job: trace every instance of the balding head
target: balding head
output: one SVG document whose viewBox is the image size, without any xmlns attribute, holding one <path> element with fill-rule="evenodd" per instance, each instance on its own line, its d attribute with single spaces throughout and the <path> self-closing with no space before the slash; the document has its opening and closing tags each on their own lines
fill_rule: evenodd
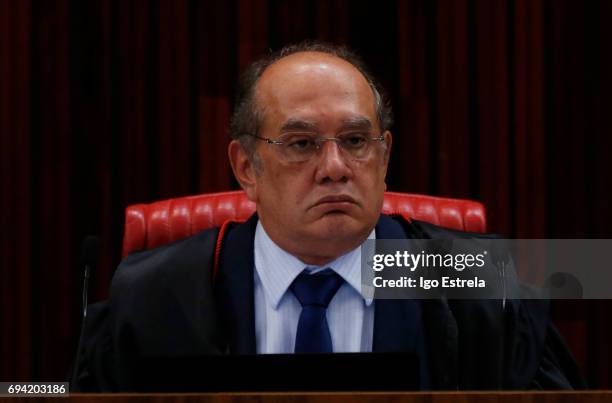
<svg viewBox="0 0 612 403">
<path fill-rule="evenodd" d="M 299 53 L 315 53 L 324 54 L 342 60 L 351 65 L 360 73 L 371 88 L 374 100 L 377 120 L 381 131 L 389 130 L 393 122 L 391 106 L 387 101 L 383 90 L 366 68 L 361 58 L 345 47 L 315 42 L 303 42 L 303 43 L 287 46 L 279 51 L 258 60 L 249 66 L 241 77 L 234 109 L 230 124 L 230 133 L 232 138 L 239 139 L 249 154 L 253 157 L 254 149 L 254 143 L 253 138 L 247 135 L 259 134 L 263 118 L 263 107 L 257 103 L 256 90 L 260 79 L 268 68 L 286 58 Z"/>
</svg>

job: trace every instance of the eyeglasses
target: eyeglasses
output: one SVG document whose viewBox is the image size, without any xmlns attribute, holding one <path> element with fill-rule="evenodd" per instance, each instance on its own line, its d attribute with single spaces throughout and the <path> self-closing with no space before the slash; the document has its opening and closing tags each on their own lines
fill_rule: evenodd
<svg viewBox="0 0 612 403">
<path fill-rule="evenodd" d="M 323 142 L 328 141 L 334 141 L 339 147 L 346 157 L 356 160 L 364 160 L 369 157 L 375 144 L 382 144 L 385 140 L 383 135 L 376 137 L 371 137 L 369 133 L 359 132 L 342 133 L 334 137 L 322 137 L 312 133 L 306 133 L 293 132 L 283 134 L 276 139 L 272 139 L 252 134 L 247 134 L 255 138 L 276 146 L 280 157 L 287 162 L 304 162 L 309 160 L 316 156 L 320 152 Z"/>
</svg>

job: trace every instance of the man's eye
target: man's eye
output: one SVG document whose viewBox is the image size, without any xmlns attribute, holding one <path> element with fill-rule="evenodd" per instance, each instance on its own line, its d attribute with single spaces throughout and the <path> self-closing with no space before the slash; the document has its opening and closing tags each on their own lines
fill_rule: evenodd
<svg viewBox="0 0 612 403">
<path fill-rule="evenodd" d="M 287 141 L 287 146 L 292 149 L 297 150 L 307 150 L 315 147 L 315 142 L 313 139 L 309 138 L 294 138 L 296 139 L 291 139 Z"/>
<path fill-rule="evenodd" d="M 354 134 L 350 134 L 346 136 L 343 136 L 342 141 L 343 144 L 347 147 L 354 148 L 358 148 L 364 146 L 367 141 L 367 137 L 362 134 L 356 133 Z"/>
</svg>

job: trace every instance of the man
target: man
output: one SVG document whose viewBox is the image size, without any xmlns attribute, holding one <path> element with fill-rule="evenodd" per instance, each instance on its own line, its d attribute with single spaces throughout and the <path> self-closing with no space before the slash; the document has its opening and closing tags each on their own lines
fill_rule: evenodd
<svg viewBox="0 0 612 403">
<path fill-rule="evenodd" d="M 165 247 L 130 255 L 120 266 L 113 280 L 110 300 L 99 308 L 88 327 L 77 383 L 93 389 L 128 390 L 139 362 L 147 356 L 188 356 L 211 354 L 342 352 L 409 352 L 418 356 L 423 389 L 565 388 L 581 386 L 580 377 L 560 337 L 549 323 L 543 303 L 510 301 L 502 307 L 499 301 L 375 300 L 361 294 L 359 246 L 367 239 L 472 237 L 477 235 L 449 231 L 432 225 L 381 215 L 386 174 L 392 142 L 390 109 L 376 84 L 357 57 L 345 49 L 318 44 L 294 45 L 256 63 L 245 74 L 232 121 L 232 140 L 228 152 L 234 174 L 250 200 L 255 201 L 258 212 L 245 223 L 207 231 Z"/>
</svg>

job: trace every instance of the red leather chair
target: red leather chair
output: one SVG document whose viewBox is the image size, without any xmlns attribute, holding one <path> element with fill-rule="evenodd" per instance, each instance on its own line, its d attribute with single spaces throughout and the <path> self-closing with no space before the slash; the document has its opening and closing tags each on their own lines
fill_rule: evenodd
<svg viewBox="0 0 612 403">
<path fill-rule="evenodd" d="M 220 226 L 227 220 L 244 221 L 255 211 L 255 205 L 247 199 L 244 191 L 229 191 L 170 199 L 149 204 L 135 204 L 127 207 L 123 244 L 123 257 L 131 252 L 151 248 L 185 238 L 205 229 Z M 480 203 L 475 201 L 391 192 L 385 192 L 383 212 L 387 214 L 397 214 L 449 228 L 473 232 L 486 232 L 485 207 Z"/>
</svg>

